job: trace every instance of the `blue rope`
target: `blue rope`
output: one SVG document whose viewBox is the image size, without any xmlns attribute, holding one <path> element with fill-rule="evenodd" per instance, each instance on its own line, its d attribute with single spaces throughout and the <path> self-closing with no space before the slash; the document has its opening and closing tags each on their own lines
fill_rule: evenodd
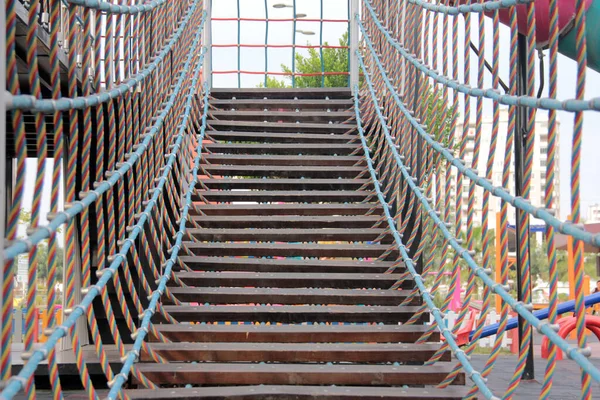
<svg viewBox="0 0 600 400">
<path fill-rule="evenodd" d="M 463 259 L 476 276 L 495 293 L 499 295 L 506 303 L 529 323 L 566 353 L 597 381 L 600 382 L 600 371 L 588 359 L 585 355 L 581 354 L 578 348 L 572 346 L 565 340 L 546 322 L 542 322 L 532 313 L 531 305 L 527 305 L 512 298 L 502 285 L 491 279 L 485 269 L 478 265 L 471 255 L 468 249 L 463 248 L 449 230 L 446 225 L 438 216 L 403 165 L 385 124 L 383 124 L 385 136 L 403 175 L 410 188 L 422 204 L 425 211 L 432 219 L 449 244 Z M 360 20 L 359 25 L 363 33 L 363 38 L 380 72 L 383 80 L 392 97 L 406 118 L 420 135 L 437 150 L 441 145 L 433 140 L 411 114 L 399 97 L 386 75 L 373 46 Z M 372 96 L 376 97 L 361 54 L 357 51 L 358 59 Z M 463 169 L 463 174 L 469 176 L 470 169 L 465 169 L 461 162 L 453 158 L 452 164 L 458 163 Z M 476 175 L 474 179 L 488 182 Z M 494 190 L 490 190 L 493 195 L 498 196 Z M 376 107 L 377 113 L 381 113 L 380 109 Z M 514 204 L 514 197 L 507 194 L 512 199 Z"/>
<path fill-rule="evenodd" d="M 296 30 L 297 26 L 296 11 L 296 0 L 293 0 L 293 37 L 292 58 L 292 87 L 294 88 L 296 87 L 295 66 L 296 44 Z"/>
<path fill-rule="evenodd" d="M 265 72 L 264 85 L 265 89 L 267 87 L 268 79 L 268 48 L 267 46 L 268 42 L 269 26 L 269 21 L 268 4 L 267 0 L 264 0 L 265 10 Z"/>
<path fill-rule="evenodd" d="M 379 22 L 376 14 L 371 5 L 371 0 L 364 0 L 364 3 L 374 20 L 375 24 L 385 37 L 391 46 L 395 48 L 405 58 L 420 71 L 426 75 L 432 78 L 437 82 L 442 84 L 461 93 L 476 97 L 484 97 L 495 101 L 501 104 L 513 106 L 523 106 L 531 108 L 549 109 L 575 112 L 593 110 L 600 111 L 600 97 L 584 100 L 569 99 L 564 101 L 548 98 L 540 98 L 528 96 L 516 96 L 505 94 L 501 94 L 498 90 L 491 88 L 486 89 L 480 88 L 474 88 L 456 81 L 438 73 L 421 62 L 402 47 Z M 600 237 L 597 244 L 600 245 Z"/>
<path fill-rule="evenodd" d="M 240 11 L 240 0 L 237 0 L 237 40 L 237 68 L 238 88 L 241 88 L 241 45 L 240 47 L 241 41 L 241 23 L 240 16 L 241 18 Z"/>
<path fill-rule="evenodd" d="M 325 87 L 325 73 L 324 75 L 325 69 L 323 53 L 323 0 L 320 0 L 320 39 L 319 43 L 321 70 L 321 87 Z"/>
<path fill-rule="evenodd" d="M 536 0 L 510 0 L 490 1 L 482 3 L 475 3 L 466 5 L 452 6 L 437 5 L 421 0 L 408 0 L 409 3 L 417 5 L 426 10 L 449 15 L 457 15 L 469 13 L 484 13 L 512 7 L 521 4 L 528 4 L 533 2 Z"/>
<path fill-rule="evenodd" d="M 416 270 L 413 261 L 408 253 L 409 249 L 403 244 L 394 219 L 390 213 L 389 206 L 382 192 L 370 155 L 370 150 L 366 142 L 360 116 L 358 97 L 359 85 L 355 85 L 354 104 L 357 125 L 367 164 L 377 196 L 381 204 L 392 235 L 407 269 L 408 269 L 431 312 L 438 328 L 464 369 L 466 373 L 475 383 L 487 399 L 491 399 L 495 396 L 486 385 L 483 376 L 473 368 L 464 352 L 458 345 L 451 330 L 446 325 L 440 310 L 435 304 L 420 274 Z M 359 63 L 364 72 L 365 80 L 369 89 L 373 103 L 387 141 L 393 151 L 394 157 L 403 174 L 408 181 L 412 182 L 412 178 L 408 173 L 395 148 L 387 127 L 387 122 L 381 113 L 381 109 L 375 96 L 371 80 L 366 70 L 362 57 L 357 51 Z"/>
</svg>

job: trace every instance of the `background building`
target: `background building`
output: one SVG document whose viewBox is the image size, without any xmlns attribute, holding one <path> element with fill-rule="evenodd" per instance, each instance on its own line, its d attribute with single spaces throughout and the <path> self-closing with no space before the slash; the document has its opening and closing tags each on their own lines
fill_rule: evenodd
<svg viewBox="0 0 600 400">
<path fill-rule="evenodd" d="M 600 204 L 593 204 L 588 206 L 587 220 L 585 221 L 588 223 L 600 222 Z"/>
<path fill-rule="evenodd" d="M 540 207 L 545 206 L 545 196 L 548 143 L 548 121 L 546 113 L 539 112 L 536 119 L 533 164 L 530 195 L 529 199 L 534 206 Z M 498 137 L 492 170 L 492 181 L 494 186 L 502 186 L 502 174 L 504 166 L 505 149 L 508 126 L 508 108 L 500 109 Z M 489 156 L 493 125 L 493 118 L 489 117 L 483 117 L 481 142 L 479 160 L 477 167 L 478 174 L 482 177 L 486 175 L 486 167 Z M 473 167 L 473 156 L 476 127 L 473 118 L 469 128 L 469 133 L 464 160 L 468 167 Z M 555 157 L 555 177 L 554 208 L 556 215 L 560 215 L 560 199 L 559 154 L 557 150 Z M 476 185 L 475 196 L 475 212 L 474 225 L 481 226 L 482 221 L 482 211 L 483 189 Z M 501 202 L 499 198 L 491 196 L 489 206 L 489 229 L 495 229 L 496 215 L 500 210 Z M 470 182 L 468 179 L 463 179 L 462 196 L 462 213 L 463 229 L 466 228 L 469 186 Z M 514 195 L 514 156 L 511 160 L 509 181 L 507 189 Z M 511 226 L 515 224 L 515 211 L 514 207 L 509 207 L 508 221 Z M 454 193 L 456 193 L 456 169 L 453 167 L 453 180 L 452 184 Z M 531 225 L 543 224 L 543 222 L 532 218 Z M 459 124 L 456 131 L 457 136 L 461 134 L 463 127 Z M 598 218 L 600 218 L 600 206 L 598 206 Z M 560 130 L 560 123 L 557 128 Z M 458 148 L 455 154 L 458 155 Z"/>
</svg>

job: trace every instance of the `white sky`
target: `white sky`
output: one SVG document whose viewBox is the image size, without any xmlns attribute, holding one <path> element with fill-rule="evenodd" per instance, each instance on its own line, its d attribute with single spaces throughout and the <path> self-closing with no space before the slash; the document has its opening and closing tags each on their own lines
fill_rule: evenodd
<svg viewBox="0 0 600 400">
<path fill-rule="evenodd" d="M 600 136 L 597 131 L 600 126 L 600 113 L 589 112 L 585 114 L 582 162 L 582 216 L 586 218 L 586 209 L 589 204 L 600 203 L 600 186 L 594 176 L 600 169 L 600 158 L 597 154 L 600 147 Z M 573 117 L 571 113 L 559 112 L 560 128 L 560 165 L 561 219 L 565 219 L 570 211 L 569 188 L 570 176 L 570 163 Z M 293 14 L 292 8 L 275 9 L 271 6 L 277 3 L 293 4 L 291 0 L 239 0 L 241 16 L 247 18 L 265 18 L 265 1 L 267 2 L 269 18 L 290 18 Z M 575 94 L 576 63 L 563 56 L 559 56 L 558 99 L 574 98 Z M 229 44 L 238 42 L 237 22 L 214 21 L 212 38 L 214 44 Z M 265 48 L 241 49 L 240 66 L 242 70 L 265 71 Z M 214 48 L 213 53 L 213 70 L 237 70 L 237 48 Z M 242 44 L 265 44 L 265 24 L 261 22 L 242 22 L 240 34 Z M 293 22 L 270 22 L 268 42 L 272 44 L 292 44 Z M 323 19 L 348 19 L 348 0 L 324 0 Z M 268 49 L 268 71 L 281 71 L 280 64 L 291 65 L 292 49 Z M 319 44 L 320 23 L 298 20 L 296 29 L 313 31 L 316 35 L 308 36 L 296 34 L 296 44 Z M 508 83 L 509 29 L 501 26 L 500 69 L 503 80 Z M 237 0 L 213 0 L 213 16 L 217 18 L 237 17 Z M 347 23 L 323 23 L 323 42 L 337 45 L 340 37 L 347 29 Z M 303 0 L 297 2 L 296 13 L 305 13 L 309 19 L 320 19 L 320 0 Z M 600 74 L 588 68 L 586 91 L 586 98 L 600 97 Z M 30 160 L 27 164 L 27 179 L 25 208 L 30 209 L 35 171 L 35 162 Z M 213 87 L 238 87 L 237 74 L 225 75 L 214 75 Z M 241 75 L 241 87 L 254 87 L 265 79 L 262 75 Z M 486 19 L 486 58 L 491 61 L 492 45 L 491 20 Z M 476 87 L 477 71 L 477 57 L 471 53 L 471 85 Z M 478 21 L 476 15 L 472 19 L 472 41 L 478 46 Z M 484 103 L 484 115 L 491 116 L 492 102 L 487 99 Z M 491 87 L 491 75 L 486 72 L 484 87 Z M 45 204 L 49 204 L 49 186 L 44 191 Z M 47 166 L 47 182 L 50 182 L 51 161 Z M 475 119 L 475 100 L 472 100 L 471 115 Z M 548 80 L 546 76 L 544 96 L 547 96 Z M 536 70 L 536 89 L 539 82 L 538 70 Z M 464 83 L 464 76 L 460 71 L 459 80 Z M 459 64 L 462 65 L 462 50 L 461 46 Z M 548 58 L 546 57 L 546 75 L 548 74 Z M 464 30 L 461 19 L 459 31 Z M 305 55 L 306 50 L 297 50 Z M 463 36 L 459 40 L 462 46 Z"/>
</svg>

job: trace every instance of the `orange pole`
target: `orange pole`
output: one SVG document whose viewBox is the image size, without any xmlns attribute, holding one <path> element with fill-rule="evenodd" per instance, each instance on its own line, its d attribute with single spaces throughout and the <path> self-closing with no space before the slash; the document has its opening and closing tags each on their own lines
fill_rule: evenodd
<svg viewBox="0 0 600 400">
<path fill-rule="evenodd" d="M 567 236 L 567 242 L 568 264 L 568 273 L 569 295 L 569 300 L 575 300 L 575 280 L 574 243 L 572 236 Z M 572 339 L 576 339 L 576 332 L 574 329 L 568 336 Z M 569 221 L 571 218 L 570 214 L 568 217 Z"/>
<path fill-rule="evenodd" d="M 501 240 L 500 236 L 501 224 L 501 213 L 497 211 L 496 216 L 496 229 L 495 236 L 496 268 L 495 274 L 496 282 L 500 283 L 502 274 L 501 271 L 502 266 L 501 265 Z M 501 311 L 501 300 L 500 296 L 496 294 L 495 297 L 496 311 L 499 315 Z"/>
</svg>

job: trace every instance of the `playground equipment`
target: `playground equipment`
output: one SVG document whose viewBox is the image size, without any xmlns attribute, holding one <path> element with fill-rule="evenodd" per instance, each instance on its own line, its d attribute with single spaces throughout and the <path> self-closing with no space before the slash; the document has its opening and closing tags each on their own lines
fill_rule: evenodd
<svg viewBox="0 0 600 400">
<path fill-rule="evenodd" d="M 558 320 L 559 329 L 558 333 L 562 338 L 566 338 L 570 332 L 575 331 L 577 322 L 575 317 L 566 317 Z M 585 316 L 585 328 L 589 330 L 600 340 L 600 317 L 592 316 Z M 549 355 L 550 342 L 543 336 L 541 346 L 543 359 L 547 359 Z M 557 360 L 563 360 L 563 354 L 561 349 L 557 349 L 555 356 Z"/>
</svg>

